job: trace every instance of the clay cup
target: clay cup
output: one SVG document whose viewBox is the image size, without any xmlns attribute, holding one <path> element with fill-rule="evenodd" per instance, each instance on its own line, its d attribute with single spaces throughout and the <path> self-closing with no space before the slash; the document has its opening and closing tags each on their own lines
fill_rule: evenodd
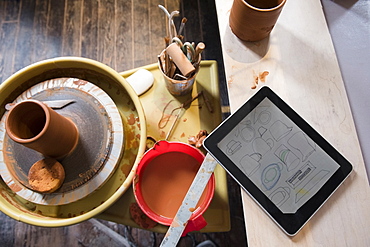
<svg viewBox="0 0 370 247">
<path fill-rule="evenodd" d="M 282 9 L 285 4 L 286 0 L 234 0 L 230 13 L 229 22 L 232 31 L 236 36 L 242 40 L 247 41 L 259 41 L 269 36 L 269 35 L 276 23 Z"/>
<path fill-rule="evenodd" d="M 77 144 L 78 140 L 78 130 L 76 126 L 72 121 L 58 113 L 40 101 L 34 100 L 26 100 L 15 105 L 9 112 L 5 122 L 6 132 L 12 140 L 27 147 L 35 150 L 43 154 L 44 156 L 54 158 L 62 158 L 71 152 Z"/>
</svg>

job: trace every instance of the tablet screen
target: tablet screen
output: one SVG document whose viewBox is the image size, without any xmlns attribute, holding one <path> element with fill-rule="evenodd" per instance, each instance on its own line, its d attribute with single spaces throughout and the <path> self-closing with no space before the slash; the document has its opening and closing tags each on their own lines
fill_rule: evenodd
<svg viewBox="0 0 370 247">
<path fill-rule="evenodd" d="M 283 213 L 294 213 L 304 204 L 323 186 L 340 166 L 276 106 L 267 98 L 265 98 L 217 144 L 220 149 Z"/>
<path fill-rule="evenodd" d="M 331 145 L 288 105 L 268 87 L 264 86 L 238 109 L 207 136 L 203 143 L 205 148 L 225 169 L 275 222 L 289 235 L 295 235 L 342 183 L 349 175 L 352 170 L 352 165 Z"/>
</svg>

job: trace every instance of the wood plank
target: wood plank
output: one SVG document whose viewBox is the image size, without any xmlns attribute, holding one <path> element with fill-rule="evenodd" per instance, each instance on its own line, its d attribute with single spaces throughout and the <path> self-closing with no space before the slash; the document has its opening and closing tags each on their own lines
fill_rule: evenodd
<svg viewBox="0 0 370 247">
<path fill-rule="evenodd" d="M 184 17 L 184 12 L 182 8 L 182 0 L 171 0 L 169 1 L 165 1 L 164 6 L 168 11 L 170 13 L 176 10 L 180 12 L 180 14 L 179 15 L 174 17 L 173 19 L 176 27 L 178 30 L 182 17 Z M 165 15 L 166 23 L 166 27 L 165 25 L 166 29 L 168 25 L 168 19 Z M 168 36 L 169 35 L 166 31 L 166 36 Z M 162 10 L 161 12 L 163 12 Z M 164 13 L 163 14 L 164 16 Z"/>
<path fill-rule="evenodd" d="M 134 67 L 138 67 L 146 65 L 150 61 L 156 61 L 150 54 L 149 41 L 149 10 L 148 12 L 149 0 L 137 0 L 133 2 L 133 18 L 134 34 L 133 45 L 134 55 Z"/>
<path fill-rule="evenodd" d="M 116 66 L 116 62 L 115 58 L 116 54 L 115 45 L 116 40 L 115 39 L 115 20 L 114 16 L 115 10 L 115 0 L 102 0 L 99 2 L 98 23 L 98 56 L 97 60 L 113 68 L 117 67 Z"/>
<path fill-rule="evenodd" d="M 98 58 L 98 6 L 99 0 L 92 0 L 90 1 L 83 1 L 82 11 L 81 36 L 81 56 L 97 60 Z"/>
<path fill-rule="evenodd" d="M 21 0 L 6 0 L 8 1 L 4 1 L 4 14 L 5 12 L 4 18 L 3 20 L 7 22 L 18 21 L 20 10 L 20 6 Z"/>
<path fill-rule="evenodd" d="M 18 22 L 3 22 L 0 28 L 2 29 L 0 30 L 1 36 L 1 40 L 4 40 L 0 44 L 0 81 L 4 81 L 6 79 L 10 76 L 11 76 L 14 71 L 13 68 L 14 62 L 14 58 L 15 44 L 17 40 Z"/>
<path fill-rule="evenodd" d="M 134 61 L 133 56 L 134 52 L 133 37 L 134 27 L 132 23 L 133 15 L 133 0 L 128 1 L 117 1 L 115 16 L 116 14 L 116 30 L 115 28 L 116 36 L 116 68 L 119 72 L 135 68 L 134 67 Z"/>
<path fill-rule="evenodd" d="M 199 2 L 197 1 L 182 1 L 183 9 L 183 16 L 185 16 L 188 20 L 185 27 L 185 40 L 183 41 L 195 42 L 196 45 L 199 41 L 203 41 L 203 35 L 201 27 L 201 23 L 199 11 Z"/>
<path fill-rule="evenodd" d="M 46 55 L 43 59 L 56 57 L 61 56 L 62 50 L 62 38 L 64 22 L 65 6 L 65 0 L 60 0 L 56 1 L 50 0 L 49 4 L 49 8 L 47 14 L 47 38 L 44 49 L 46 50 Z M 35 18 L 39 18 L 36 15 Z"/>
<path fill-rule="evenodd" d="M 33 54 L 35 49 L 33 35 L 35 10 L 36 4 L 34 0 L 22 0 L 22 4 L 20 12 L 18 38 L 16 44 L 16 51 L 14 54 L 15 58 L 14 65 L 14 71 L 17 71 L 33 63 L 33 58 L 34 60 Z"/>
<path fill-rule="evenodd" d="M 66 8 L 64 17 L 64 21 L 62 39 L 62 49 L 61 54 L 64 56 L 81 56 L 81 36 L 82 14 L 83 10 L 81 1 L 73 0 L 66 0 Z"/>
<path fill-rule="evenodd" d="M 73 238 L 66 239 L 65 236 L 64 228 L 51 228 L 37 227 L 21 223 L 22 222 L 16 222 L 14 228 L 14 246 L 55 246 L 56 243 L 62 243 L 69 244 L 69 239 Z"/>
<path fill-rule="evenodd" d="M 4 20 L 6 14 L 5 5 L 5 1 L 0 1 L 0 22 L 1 24 Z"/>
<path fill-rule="evenodd" d="M 157 5 L 162 4 L 163 0 L 153 0 L 149 2 L 149 35 L 149 51 L 152 63 L 154 63 L 157 61 L 157 57 L 160 53 L 165 47 L 164 37 L 166 36 L 166 17 L 162 10 Z"/>
<path fill-rule="evenodd" d="M 15 223 L 14 219 L 11 218 L 7 216 L 1 212 L 0 215 L 0 246 L 14 246 L 14 242 L 15 240 L 14 236 L 15 226 L 14 228 Z"/>
<path fill-rule="evenodd" d="M 48 43 L 47 38 L 48 33 L 47 31 L 48 17 L 49 5 L 49 1 L 37 0 L 36 0 L 35 5 L 34 22 L 33 36 L 31 37 L 34 41 L 33 45 L 32 54 L 32 60 L 35 61 L 39 61 L 44 59 L 48 56 L 46 55 Z"/>
</svg>

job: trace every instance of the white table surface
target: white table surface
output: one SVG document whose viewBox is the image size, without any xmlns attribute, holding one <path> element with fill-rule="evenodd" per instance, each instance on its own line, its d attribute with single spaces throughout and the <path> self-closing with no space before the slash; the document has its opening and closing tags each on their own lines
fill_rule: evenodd
<svg viewBox="0 0 370 247">
<path fill-rule="evenodd" d="M 341 153 L 352 163 L 354 170 L 351 175 L 316 213 L 296 236 L 290 237 L 283 233 L 253 200 L 242 190 L 242 197 L 248 242 L 249 246 L 370 246 L 370 188 L 364 160 L 369 160 L 366 145 L 369 139 L 366 126 L 370 121 L 366 113 L 366 109 L 370 94 L 366 84 L 369 79 L 369 1 L 343 0 L 339 1 L 317 0 L 288 0 L 269 38 L 259 42 L 244 42 L 236 38 L 231 32 L 228 21 L 232 0 L 216 0 L 216 5 L 231 112 L 233 112 L 257 91 L 252 87 L 255 76 L 264 71 L 270 71 L 265 83 L 279 95 Z"/>
</svg>

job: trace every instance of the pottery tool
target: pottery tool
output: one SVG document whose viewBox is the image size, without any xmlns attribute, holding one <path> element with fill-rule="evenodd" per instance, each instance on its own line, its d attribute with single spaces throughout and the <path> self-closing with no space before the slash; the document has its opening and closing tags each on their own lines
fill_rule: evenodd
<svg viewBox="0 0 370 247">
<path fill-rule="evenodd" d="M 195 43 L 185 42 L 183 44 L 183 32 L 187 18 L 183 17 L 178 32 L 177 31 L 173 20 L 174 16 L 179 14 L 179 11 L 174 11 L 170 13 L 164 6 L 158 5 L 159 8 L 163 10 L 166 15 L 168 19 L 167 32 L 168 36 L 164 38 L 165 42 L 167 48 L 163 51 L 159 58 L 160 67 L 164 75 L 172 79 L 177 80 L 184 80 L 186 81 L 195 75 L 194 72 L 198 70 L 200 63 L 200 54 L 205 48 L 205 44 L 201 41 L 195 48 Z"/>
<path fill-rule="evenodd" d="M 172 11 L 170 14 L 168 11 L 164 6 L 160 5 L 157 6 L 161 9 L 162 9 L 168 18 L 168 22 L 167 33 L 169 34 L 169 38 L 172 39 L 172 38 L 177 36 L 177 33 L 176 28 L 174 24 L 173 18 L 174 16 L 179 14 L 180 12 L 176 10 L 177 11 Z"/>
<path fill-rule="evenodd" d="M 196 70 L 189 60 L 185 55 L 181 49 L 176 43 L 172 43 L 166 48 L 166 52 L 172 59 L 175 64 L 179 69 L 184 76 L 188 76 Z"/>
<path fill-rule="evenodd" d="M 191 98 L 182 104 L 178 107 L 172 110 L 170 115 L 172 115 L 174 111 L 179 110 L 175 117 L 175 119 L 170 128 L 166 136 L 165 140 L 168 140 L 169 136 L 170 137 L 173 130 L 178 120 L 178 119 L 182 112 L 182 110 L 190 106 L 191 103 L 201 95 L 203 94 L 203 91 L 201 91 L 195 96 Z M 161 125 L 162 120 L 163 120 L 165 110 L 172 101 L 172 99 L 165 107 L 162 113 L 162 116 L 158 124 L 158 126 L 160 129 L 164 128 L 167 124 L 169 120 L 169 117 L 167 120 L 164 124 L 165 125 Z"/>
<path fill-rule="evenodd" d="M 166 142 L 167 141 L 169 137 L 170 137 L 175 126 L 181 113 L 183 112 L 181 111 L 185 108 L 181 106 L 180 107 L 178 113 L 176 115 L 175 119 L 170 128 L 165 138 Z"/>
<path fill-rule="evenodd" d="M 70 104 L 75 102 L 75 100 L 52 100 L 48 101 L 41 101 L 48 106 L 53 109 L 60 109 Z M 5 105 L 5 109 L 9 111 L 13 106 L 17 104 L 18 103 L 9 103 Z"/>
<path fill-rule="evenodd" d="M 187 80 L 188 78 L 180 74 L 176 73 L 173 77 L 174 80 Z"/>
<path fill-rule="evenodd" d="M 182 203 L 163 240 L 162 241 L 160 246 L 165 247 L 176 246 L 197 204 L 210 178 L 213 173 L 217 163 L 210 154 L 207 154 L 192 183 Z"/>
<path fill-rule="evenodd" d="M 184 45 L 180 38 L 176 37 L 175 37 L 173 38 L 172 38 L 171 42 L 174 43 L 176 43 L 182 50 Z"/>
<path fill-rule="evenodd" d="M 187 42 L 183 43 L 178 37 L 174 37 L 172 40 L 172 43 L 176 43 L 181 49 L 186 56 L 190 62 L 194 62 L 195 57 L 196 53 L 194 48 L 194 44 Z M 205 46 L 203 42 L 204 48 Z M 200 50 L 199 54 L 201 52 Z"/>
<path fill-rule="evenodd" d="M 187 22 L 187 18 L 185 17 L 182 18 L 182 19 L 178 33 L 178 37 L 180 35 L 182 35 L 182 33 L 185 27 L 185 23 Z"/>
<path fill-rule="evenodd" d="M 171 40 L 172 38 L 177 36 L 177 33 L 176 28 L 174 24 L 173 18 L 174 16 L 179 14 L 179 11 L 175 11 L 171 12 L 169 19 L 169 24 L 168 22 L 169 28 L 168 26 L 169 32 L 169 36 Z"/>
<path fill-rule="evenodd" d="M 199 42 L 196 47 L 195 50 L 195 54 L 193 62 L 198 62 L 199 55 L 205 48 L 205 44 L 203 42 Z"/>
<path fill-rule="evenodd" d="M 183 46 L 183 51 L 184 53 L 191 63 L 195 62 L 195 50 L 193 46 L 190 42 L 185 42 Z"/>
</svg>

